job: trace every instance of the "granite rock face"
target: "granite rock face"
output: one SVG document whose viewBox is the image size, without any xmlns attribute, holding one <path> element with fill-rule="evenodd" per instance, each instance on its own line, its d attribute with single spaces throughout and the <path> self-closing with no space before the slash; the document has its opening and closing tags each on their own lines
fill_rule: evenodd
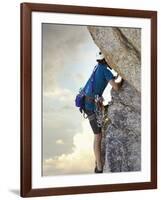
<svg viewBox="0 0 161 200">
<path fill-rule="evenodd" d="M 92 37 L 97 46 L 98 46 L 105 56 L 107 63 L 116 71 L 126 80 L 139 91 L 140 91 L 140 87 L 141 65 L 141 58 L 140 54 L 141 46 L 141 29 L 131 28 L 125 28 L 99 27 L 89 26 L 88 29 L 91 34 Z"/>
<path fill-rule="evenodd" d="M 126 81 L 125 81 L 120 91 L 115 92 L 117 91 L 111 90 L 112 100 L 108 108 L 108 116 L 110 120 L 110 124 L 107 127 L 105 131 L 106 134 L 104 143 L 106 144 L 105 149 L 105 165 L 104 167 L 105 171 L 117 172 L 128 171 L 137 171 L 141 170 L 141 109 L 140 104 L 141 106 L 141 100 L 140 93 L 132 86 Z"/>
<path fill-rule="evenodd" d="M 104 54 L 107 61 L 116 72 L 123 77 L 124 81 L 122 88 L 118 91 L 111 90 L 111 94 L 112 98 L 108 108 L 107 114 L 110 122 L 107 126 L 104 127 L 104 137 L 103 142 L 105 162 L 104 167 L 104 172 L 118 172 L 137 171 L 141 170 L 141 92 L 140 88 L 141 66 L 141 57 L 140 53 L 141 49 L 141 34 L 140 29 L 126 28 L 95 27 L 88 27 L 88 31 L 89 30 L 93 39 L 96 44 Z"/>
</svg>

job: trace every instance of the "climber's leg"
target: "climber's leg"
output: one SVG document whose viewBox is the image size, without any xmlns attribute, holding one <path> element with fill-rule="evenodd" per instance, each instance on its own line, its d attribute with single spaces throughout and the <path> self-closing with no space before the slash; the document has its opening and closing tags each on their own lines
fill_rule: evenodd
<svg viewBox="0 0 161 200">
<path fill-rule="evenodd" d="M 102 136 L 101 129 L 102 128 L 98 127 L 96 116 L 96 114 L 92 111 L 86 111 L 86 113 L 88 116 L 89 121 L 94 134 L 94 142 L 93 146 L 94 152 L 96 162 L 97 166 L 96 164 L 98 170 L 101 171 L 102 171 L 103 165 L 102 167 L 101 152 L 101 142 Z"/>
<path fill-rule="evenodd" d="M 94 134 L 94 147 L 93 145 L 94 149 L 94 152 L 96 161 L 97 167 L 98 170 L 101 171 L 103 167 L 102 165 L 101 150 L 101 145 L 102 133 L 96 133 L 98 134 Z"/>
</svg>

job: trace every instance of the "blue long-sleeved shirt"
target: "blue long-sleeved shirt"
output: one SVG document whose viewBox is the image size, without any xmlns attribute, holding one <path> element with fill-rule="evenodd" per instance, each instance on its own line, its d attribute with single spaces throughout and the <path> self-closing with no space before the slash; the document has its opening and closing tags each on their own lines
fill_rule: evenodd
<svg viewBox="0 0 161 200">
<path fill-rule="evenodd" d="M 110 80 L 114 79 L 114 77 L 111 71 L 107 68 L 109 66 L 106 64 L 102 64 L 98 63 L 96 67 L 96 69 L 93 80 L 94 78 L 93 90 L 92 87 L 92 76 L 89 78 L 85 86 L 85 91 L 86 95 L 94 98 L 96 94 L 97 95 L 102 96 L 103 92 L 105 89 L 107 85 Z M 89 110 L 94 111 L 95 107 L 94 103 L 88 101 L 88 103 L 86 100 L 85 105 L 85 109 Z"/>
</svg>

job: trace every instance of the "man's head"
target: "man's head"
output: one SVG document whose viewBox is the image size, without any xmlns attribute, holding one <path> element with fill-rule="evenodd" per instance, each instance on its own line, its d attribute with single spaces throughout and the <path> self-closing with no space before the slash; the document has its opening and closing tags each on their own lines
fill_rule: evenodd
<svg viewBox="0 0 161 200">
<path fill-rule="evenodd" d="M 107 66 L 111 69 L 112 69 L 107 63 L 103 54 L 101 53 L 103 52 L 98 52 L 96 55 L 96 61 L 101 64 L 107 64 Z"/>
<path fill-rule="evenodd" d="M 96 55 L 96 61 L 99 63 L 105 63 L 106 65 L 106 61 L 104 55 L 103 56 L 102 52 L 98 52 Z"/>
<path fill-rule="evenodd" d="M 99 61 L 104 59 L 105 58 L 103 54 L 101 54 L 103 53 L 99 51 L 96 55 L 96 60 Z"/>
</svg>

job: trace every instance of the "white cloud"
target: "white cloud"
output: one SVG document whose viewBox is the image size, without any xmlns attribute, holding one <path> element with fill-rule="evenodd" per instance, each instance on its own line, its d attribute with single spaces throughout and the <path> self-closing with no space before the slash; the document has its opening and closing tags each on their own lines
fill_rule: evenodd
<svg viewBox="0 0 161 200">
<path fill-rule="evenodd" d="M 93 144 L 93 134 L 90 126 L 88 120 L 83 120 L 82 125 L 83 126 L 82 133 L 78 133 L 74 135 L 73 140 L 73 146 L 72 153 L 65 154 L 65 153 L 59 156 L 56 156 L 52 158 L 44 160 L 43 171 L 45 176 L 49 175 L 66 174 L 93 173 L 94 163 Z"/>
<path fill-rule="evenodd" d="M 66 88 L 63 88 L 55 87 L 53 91 L 49 92 L 45 92 L 42 94 L 46 97 L 53 97 L 54 99 L 58 99 L 60 101 L 72 101 L 74 99 L 74 95 L 72 91 Z"/>
<path fill-rule="evenodd" d="M 62 139 L 58 139 L 57 141 L 56 139 L 56 144 L 60 144 L 60 145 L 64 144 L 64 141 Z"/>
<path fill-rule="evenodd" d="M 72 78 L 72 74 L 80 71 L 77 69 L 79 64 L 86 66 L 91 65 L 90 59 L 93 60 L 93 56 L 96 48 L 97 48 L 92 39 L 89 32 L 85 26 L 78 26 L 47 24 L 43 24 L 43 85 L 44 91 L 50 91 L 54 90 L 55 86 L 60 84 L 60 76 L 68 80 Z M 73 79 L 72 84 L 76 84 Z M 79 69 L 82 70 L 83 66 Z M 70 80 L 68 84 L 71 84 Z M 61 82 L 63 82 L 62 78 Z"/>
</svg>

